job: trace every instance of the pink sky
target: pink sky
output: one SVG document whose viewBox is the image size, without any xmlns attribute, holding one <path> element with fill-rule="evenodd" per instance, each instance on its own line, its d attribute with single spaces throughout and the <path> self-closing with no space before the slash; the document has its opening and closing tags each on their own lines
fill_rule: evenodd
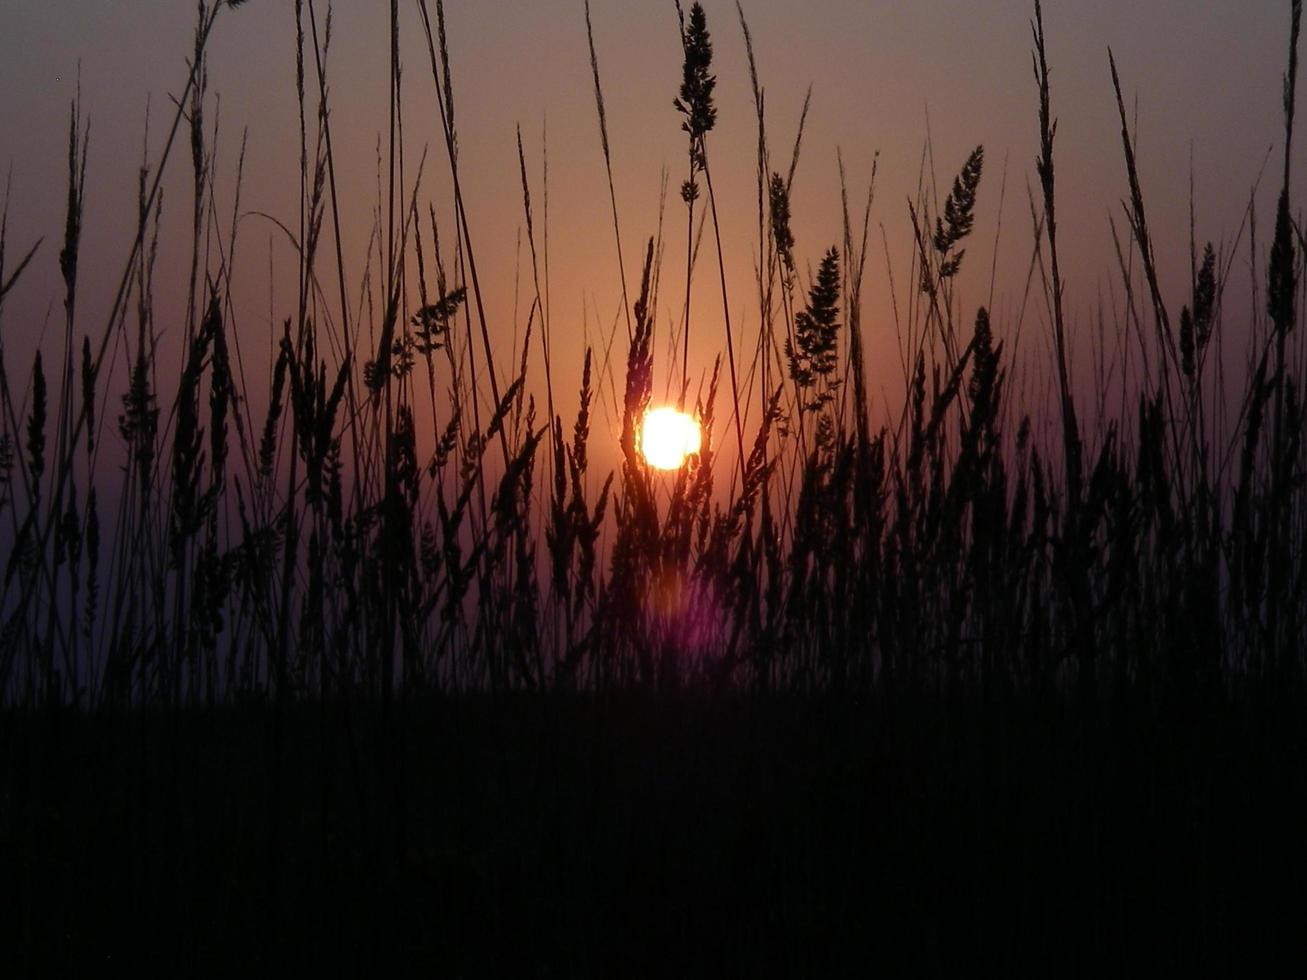
<svg viewBox="0 0 1307 980">
<path fill-rule="evenodd" d="M 911 236 L 905 201 L 914 191 L 928 131 L 941 195 L 974 144 L 986 146 L 986 171 L 960 292 L 964 318 L 987 298 L 1004 165 L 1007 182 L 994 307 L 998 335 L 1010 329 L 1021 302 L 1033 239 L 1027 197 L 1038 141 L 1028 4 L 1020 0 L 811 0 L 747 0 L 776 166 L 786 159 L 808 84 L 814 98 L 793 200 L 801 268 L 840 239 L 836 151 L 842 151 L 856 207 L 880 153 L 864 314 L 875 400 L 897 406 L 902 392 L 882 225 L 901 306 L 907 302 Z M 1085 4 L 1049 0 L 1045 12 L 1053 79 L 1061 243 L 1071 319 L 1086 338 L 1099 301 L 1121 291 L 1107 221 L 1127 191 L 1106 49 L 1114 48 L 1131 110 L 1137 106 L 1141 173 L 1167 296 L 1175 311 L 1187 299 L 1189 171 L 1192 153 L 1199 240 L 1233 243 L 1265 153 L 1281 144 L 1280 93 L 1287 48 L 1288 3 L 1200 4 L 1170 0 Z M 22 377 L 50 310 L 44 345 L 53 350 L 62 314 L 57 258 L 63 218 L 68 107 L 79 70 L 91 137 L 79 331 L 99 337 L 134 229 L 134 197 L 148 97 L 152 107 L 151 158 L 157 156 L 190 50 L 194 5 L 135 0 L 5 0 L 0 18 L 0 168 L 12 167 L 9 255 L 46 236 L 38 261 L 6 305 L 1 325 L 11 377 Z M 542 220 L 541 136 L 548 131 L 551 313 L 561 412 L 571 415 L 584 331 L 608 330 L 621 298 L 588 59 L 582 2 L 449 1 L 448 12 L 462 170 L 494 342 L 505 361 L 526 317 L 528 267 L 514 293 L 522 211 L 514 126 L 524 129 L 538 220 Z M 684 214 L 675 192 L 685 165 L 684 137 L 671 102 L 679 83 L 680 50 L 672 1 L 593 0 L 593 19 L 606 97 L 629 285 L 634 292 L 642 243 L 656 228 L 660 172 L 669 167 L 672 184 L 658 344 L 679 309 L 684 261 Z M 210 121 L 219 112 L 217 207 L 229 216 L 242 129 L 249 137 L 242 208 L 298 222 L 293 4 L 251 0 L 219 18 L 210 59 Z M 387 23 L 384 3 L 339 3 L 329 71 L 348 290 L 357 308 L 377 196 L 377 145 L 386 125 Z M 756 253 L 755 129 L 743 40 L 733 2 L 705 3 L 715 44 L 719 121 L 709 144 L 722 219 L 732 311 L 745 348 L 758 329 L 752 258 Z M 294 312 L 293 255 L 269 222 L 243 218 L 234 298 L 235 326 L 247 351 L 266 351 L 271 325 Z M 449 180 L 423 40 L 413 3 L 401 5 L 406 157 L 410 167 L 430 148 L 421 198 L 448 216 Z M 179 336 L 189 245 L 188 154 L 182 145 L 165 182 L 165 231 L 157 303 L 165 348 Z M 692 373 L 706 370 L 722 343 L 717 273 L 706 253 L 697 275 Z M 1258 200 L 1259 250 L 1268 238 L 1277 172 L 1273 162 Z M 1031 303 L 1025 353 L 1044 358 L 1043 303 Z M 1239 338 L 1249 300 L 1227 299 L 1226 337 Z M 269 248 L 279 276 L 269 306 Z"/>
</svg>

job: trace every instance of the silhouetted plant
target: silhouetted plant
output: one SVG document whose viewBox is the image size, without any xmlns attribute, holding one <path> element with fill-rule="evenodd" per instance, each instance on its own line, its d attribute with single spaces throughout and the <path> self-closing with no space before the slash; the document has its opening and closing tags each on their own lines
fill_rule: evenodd
<svg viewBox="0 0 1307 980">
<path fill-rule="evenodd" d="M 807 399 L 801 407 L 805 411 L 818 411 L 834 399 L 833 389 L 840 382 L 832 377 L 837 365 L 837 348 L 841 290 L 838 251 L 832 247 L 823 256 L 816 279 L 810 290 L 807 307 L 795 315 L 795 339 L 793 343 L 787 338 L 785 345 L 791 378 Z"/>
<path fill-rule="evenodd" d="M 994 698 L 1006 691 L 1220 691 L 1254 677 L 1270 685 L 1300 681 L 1307 584 L 1294 565 L 1305 534 L 1300 247 L 1285 183 L 1279 195 L 1240 416 L 1226 422 L 1224 365 L 1213 366 L 1229 263 L 1210 243 L 1192 261 L 1192 281 L 1173 337 L 1115 61 L 1108 60 L 1121 119 L 1130 237 L 1143 263 L 1121 262 L 1131 319 L 1139 293 L 1156 329 L 1133 331 L 1146 371 L 1123 378 L 1119 419 L 1089 397 L 1078 412 L 1057 230 L 1053 116 L 1041 4 L 1032 23 L 1039 126 L 1032 268 L 1046 257 L 1054 418 L 1040 418 L 1037 364 L 1011 358 L 1013 325 L 984 306 L 964 315 L 959 282 L 985 161 L 981 146 L 968 156 L 937 214 L 924 190 L 911 205 L 914 290 L 903 340 L 903 417 L 874 424 L 859 328 L 870 202 L 860 245 L 845 207 L 842 250 L 826 249 L 804 297 L 791 206 L 803 121 L 788 170 L 772 171 L 757 67 L 745 26 L 758 123 L 757 341 L 753 373 L 738 372 L 706 139 L 716 123 L 713 47 L 700 4 L 679 15 L 684 58 L 676 108 L 688 141 L 686 290 L 680 352 L 655 344 L 662 238 L 647 244 L 621 380 L 610 377 L 600 350 L 584 353 L 577 415 L 570 428 L 553 406 L 546 263 L 536 263 L 537 229 L 523 147 L 519 159 L 535 290 L 512 383 L 501 391 L 459 169 L 443 6 L 434 26 L 419 2 L 450 165 L 454 227 L 421 218 L 416 181 L 403 172 L 397 47 L 392 63 L 393 182 L 355 308 L 349 308 L 343 257 L 337 248 L 338 304 L 319 289 L 320 252 L 342 234 L 332 164 L 325 49 L 313 5 L 298 4 L 297 94 L 304 109 L 296 300 L 262 372 L 238 361 L 227 265 L 236 243 L 215 217 L 204 54 L 219 4 L 204 5 L 172 133 L 190 135 L 194 283 L 177 388 L 155 389 L 165 373 L 153 311 L 163 158 L 141 171 L 136 233 L 105 334 L 88 336 L 75 316 L 87 139 L 76 109 L 70 127 L 69 200 L 59 264 L 67 316 L 62 358 L 36 355 L 26 396 L 0 370 L 0 506 L 10 514 L 0 611 L 0 699 L 31 706 L 44 699 L 99 705 L 214 703 L 254 698 L 385 699 L 431 691 L 656 688 L 877 691 L 915 687 Z M 640 426 L 653 397 L 655 358 L 680 354 L 679 398 L 703 425 L 702 452 L 676 474 L 653 474 L 639 450 Z M 717 239 L 727 344 L 695 389 L 687 358 L 699 180 Z M 595 472 L 596 405 L 610 395 L 619 419 L 617 471 Z M 614 228 L 618 231 L 611 148 L 592 29 L 586 21 Z M 116 439 L 97 435 L 104 398 L 120 398 Z M 537 419 L 534 340 L 545 354 L 545 403 Z M 120 492 L 105 497 L 108 452 L 122 453 Z M 0 265 L 0 301 L 36 254 L 34 246 L 12 272 Z M 245 370 L 268 386 L 251 422 Z M 1285 99 L 1286 141 L 1292 140 L 1292 57 Z M 722 452 L 721 427 L 735 426 L 737 445 Z"/>
<path fill-rule="evenodd" d="M 942 218 L 937 218 L 933 243 L 939 256 L 939 266 L 937 274 L 940 279 L 952 278 L 958 272 L 966 249 L 957 249 L 958 244 L 970 234 L 974 225 L 974 213 L 977 191 L 982 174 L 984 155 L 983 146 L 978 146 L 969 156 L 946 199 Z"/>
</svg>

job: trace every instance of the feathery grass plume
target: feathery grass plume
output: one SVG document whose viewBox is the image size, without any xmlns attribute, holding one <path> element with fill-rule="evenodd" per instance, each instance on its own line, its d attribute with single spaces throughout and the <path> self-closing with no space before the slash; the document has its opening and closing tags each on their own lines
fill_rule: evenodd
<svg viewBox="0 0 1307 980">
<path fill-rule="evenodd" d="M 271 484 L 276 457 L 278 441 L 278 433 L 283 405 L 283 398 L 287 371 L 293 355 L 287 344 L 280 344 L 273 372 L 270 400 L 259 446 L 257 476 L 260 483 Z M 288 333 L 291 326 L 288 319 L 283 328 Z"/>
<path fill-rule="evenodd" d="M 445 428 L 437 442 L 432 458 L 429 462 L 427 468 L 428 476 L 433 480 L 437 480 L 456 449 L 458 444 L 458 436 L 461 426 L 461 412 L 457 407 L 446 424 Z"/>
<path fill-rule="evenodd" d="M 443 0 L 436 0 L 437 29 L 442 75 L 445 116 L 448 129 L 453 138 L 455 154 L 457 149 L 454 103 L 451 68 Z M 423 13 L 425 18 L 425 7 Z"/>
<path fill-rule="evenodd" d="M 974 223 L 974 211 L 978 186 L 982 175 L 984 156 L 983 146 L 977 146 L 969 156 L 946 199 L 943 218 L 937 218 L 933 243 L 939 256 L 938 278 L 945 279 L 955 276 L 959 269 L 966 249 L 954 251 L 959 243 L 971 233 Z"/>
<path fill-rule="evenodd" d="M 209 17 L 206 0 L 197 0 L 198 11 L 194 37 L 192 63 L 195 68 L 194 83 L 189 90 L 190 97 L 186 117 L 189 127 L 192 170 L 192 223 L 191 256 L 187 297 L 185 351 L 193 341 L 191 334 L 195 327 L 196 305 L 200 300 L 199 295 L 205 218 L 211 177 L 204 133 L 204 106 L 208 85 L 208 65 L 206 52 Z M 215 3 L 214 16 L 220 7 Z"/>
<path fill-rule="evenodd" d="M 664 554 L 678 570 L 683 570 L 694 552 L 702 553 L 709 528 L 712 501 L 714 446 L 713 439 L 714 414 L 720 377 L 721 356 L 715 359 L 706 394 L 696 397 L 695 413 L 701 432 L 701 446 L 699 452 L 679 471 L 677 484 L 669 511 L 665 536 L 666 547 Z M 682 478 L 688 478 L 684 487 Z"/>
<path fill-rule="evenodd" d="M 87 156 L 87 143 L 89 139 L 89 122 L 86 134 L 79 143 L 80 99 L 74 104 L 70 115 L 68 149 L 68 182 L 64 242 L 59 257 L 60 270 L 65 286 L 66 307 L 71 313 L 75 300 L 77 277 L 85 199 L 85 183 Z"/>
<path fill-rule="evenodd" d="M 213 498 L 199 493 L 200 470 L 203 462 L 203 432 L 199 416 L 199 390 L 216 320 L 220 320 L 221 314 L 216 295 L 212 295 L 206 316 L 190 347 L 180 381 L 176 404 L 176 426 L 174 431 L 171 476 L 172 504 L 169 529 L 170 561 L 175 569 L 183 565 L 183 550 L 189 538 L 203 525 Z"/>
<path fill-rule="evenodd" d="M 1003 344 L 994 345 L 988 310 L 981 306 L 976 316 L 972 373 L 967 385 L 968 411 L 963 414 L 960 447 L 948 489 L 946 505 L 956 521 L 959 547 L 965 549 L 966 580 L 963 586 L 971 595 L 959 601 L 967 603 L 980 645 L 979 671 L 982 690 L 988 693 L 1002 665 L 998 655 L 1011 631 L 1011 613 L 1003 604 L 1013 591 L 1003 579 L 1015 571 L 1004 553 L 1008 495 L 998 424 L 1004 378 L 1000 363 Z M 966 523 L 964 513 L 969 510 L 970 522 Z"/>
<path fill-rule="evenodd" d="M 690 139 L 692 159 L 700 170 L 704 164 L 704 137 L 715 127 L 716 111 L 712 98 L 717 79 L 710 72 L 713 55 L 712 43 L 706 24 L 706 16 L 700 3 L 696 2 L 692 5 L 687 25 L 679 0 L 676 4 L 681 26 L 684 55 L 683 76 L 679 97 L 673 100 L 674 107 L 685 117 L 682 127 Z"/>
<path fill-rule="evenodd" d="M 1200 364 L 1213 327 L 1217 306 L 1216 257 L 1212 244 L 1208 242 L 1205 247 L 1202 263 L 1196 279 L 1193 314 L 1195 333 L 1195 341 L 1196 355 Z"/>
<path fill-rule="evenodd" d="M 680 95 L 673 100 L 673 106 L 685 117 L 681 127 L 688 136 L 688 175 L 681 188 L 681 196 L 687 208 L 686 276 L 682 331 L 681 405 L 689 383 L 688 358 L 691 318 L 691 283 L 696 250 L 694 239 L 694 210 L 700 193 L 696 176 L 707 167 L 705 136 L 715 126 L 716 114 L 712 94 L 717 80 L 710 72 L 713 51 L 702 6 L 697 2 L 692 5 L 688 25 L 680 0 L 675 0 L 684 58 Z"/>
<path fill-rule="evenodd" d="M 634 309 L 636 328 L 628 354 L 624 404 L 623 409 L 621 444 L 627 469 L 633 475 L 641 472 L 641 463 L 636 442 L 636 429 L 649 402 L 652 390 L 652 338 L 654 313 L 650 291 L 655 242 L 651 238 L 647 247 L 641 290 Z"/>
<path fill-rule="evenodd" d="M 1277 205 L 1275 230 L 1269 260 L 1266 305 L 1277 339 L 1286 335 L 1296 324 L 1297 266 L 1287 188 L 1281 192 Z"/>
<path fill-rule="evenodd" d="M 129 460 L 135 464 L 137 478 L 143 495 L 150 484 L 155 456 L 159 411 L 151 385 L 150 363 L 148 355 L 142 346 L 138 348 L 127 392 L 122 397 L 124 410 L 118 420 L 119 433 L 128 446 Z"/>
<path fill-rule="evenodd" d="M 201 545 L 193 567 L 192 598 L 185 627 L 188 658 L 195 658 L 214 649 L 218 636 L 226 629 L 225 607 L 230 591 L 232 576 L 232 559 L 229 554 L 219 554 L 215 538 L 209 537 Z"/>
<path fill-rule="evenodd" d="M 118 418 L 118 431 L 128 448 L 128 464 L 136 481 L 141 518 L 146 516 L 156 456 L 159 412 L 153 386 L 152 361 L 154 357 L 153 314 L 153 276 L 157 258 L 162 204 L 161 196 L 156 198 L 152 209 L 147 188 L 148 170 L 143 166 L 138 173 L 138 234 L 142 244 L 135 252 L 128 274 L 135 281 L 137 342 L 126 392 L 121 396 L 123 411 Z M 151 223 L 151 209 L 153 213 L 153 228 L 147 245 L 145 238 Z"/>
<path fill-rule="evenodd" d="M 32 396 L 31 407 L 27 424 L 27 447 L 28 470 L 31 482 L 32 506 L 33 512 L 41 494 L 41 482 L 45 467 L 46 434 L 45 429 L 47 418 L 47 388 L 40 350 L 35 355 L 32 373 Z"/>
<path fill-rule="evenodd" d="M 1187 378 L 1194 380 L 1204 358 L 1205 350 L 1210 337 L 1215 315 L 1216 296 L 1215 255 L 1211 242 L 1205 246 L 1202 264 L 1195 278 L 1191 312 L 1189 305 L 1182 308 L 1180 323 L 1180 343 L 1182 370 Z"/>
<path fill-rule="evenodd" d="M 574 426 L 572 446 L 568 447 L 563 439 L 561 420 L 555 419 L 555 453 L 554 492 L 551 502 L 549 522 L 546 528 L 546 543 L 552 559 L 552 580 L 554 587 L 568 603 L 568 611 L 573 607 L 571 564 L 575 545 L 589 519 L 584 500 L 584 478 L 588 463 L 586 444 L 588 440 L 592 394 L 592 349 L 587 347 L 584 359 L 578 413 Z M 568 497 L 569 476 L 571 491 L 570 501 Z"/>
<path fill-rule="evenodd" d="M 716 111 L 712 106 L 711 92 L 716 80 L 706 72 L 711 63 L 712 49 L 701 7 L 696 2 L 688 31 L 686 65 L 695 62 L 696 85 L 690 102 L 699 107 L 691 115 L 699 119 L 691 124 L 691 152 L 693 156 L 694 132 L 698 130 L 699 163 L 704 174 L 708 191 L 708 208 L 712 220 L 718 267 L 724 330 L 733 410 L 731 417 L 736 433 L 740 477 L 744 479 L 747 454 L 743 429 L 741 401 L 723 246 L 714 187 L 706 150 L 705 136 L 715 123 Z M 687 294 L 685 336 L 688 344 L 689 318 L 688 291 L 692 262 L 687 268 Z M 686 383 L 686 364 L 684 360 L 682 383 Z M 692 201 L 689 213 L 692 220 Z M 694 175 L 691 164 L 691 182 Z M 688 358 L 688 345 L 684 352 Z"/>
<path fill-rule="evenodd" d="M 524 385 L 524 379 L 519 376 L 510 385 L 501 398 L 490 420 L 482 440 L 483 444 L 503 431 L 506 421 L 509 417 Z"/>
<path fill-rule="evenodd" d="M 574 513 L 578 531 L 580 558 L 577 574 L 578 587 L 574 594 L 574 614 L 579 615 L 586 602 L 594 598 L 596 591 L 595 575 L 598 565 L 598 552 L 596 546 L 605 521 L 614 476 L 611 471 L 605 479 L 592 510 L 587 516 L 582 498 L 574 500 Z"/>
<path fill-rule="evenodd" d="M 782 270 L 787 289 L 791 288 L 796 275 L 793 251 L 795 240 L 790 227 L 791 218 L 788 185 L 784 178 L 778 173 L 772 173 L 769 186 L 769 207 L 771 231 L 776 250 L 782 262 Z"/>
<path fill-rule="evenodd" d="M 956 246 L 969 235 L 974 225 L 974 210 L 977 192 L 983 170 L 984 146 L 976 146 L 956 178 L 945 202 L 944 215 L 936 218 L 935 231 L 931 232 L 924 202 L 908 200 L 909 214 L 916 244 L 916 258 L 919 269 L 919 289 L 929 300 L 925 318 L 925 329 L 918 342 L 923 344 L 932 325 L 936 326 L 943 344 L 947 362 L 951 366 L 957 355 L 951 284 L 960 269 L 965 250 Z M 923 209 L 918 215 L 918 203 Z"/>
<path fill-rule="evenodd" d="M 315 161 L 307 212 L 308 218 L 303 259 L 308 270 L 316 269 L 318 250 L 327 204 L 327 194 L 328 160 L 323 140 L 325 105 L 319 105 L 319 135 L 315 150 Z"/>
<path fill-rule="evenodd" d="M 793 343 L 787 338 L 785 348 L 791 379 L 807 398 L 801 405 L 802 411 L 817 412 L 834 398 L 832 390 L 839 382 L 831 377 L 837 366 L 837 357 L 841 288 L 838 250 L 832 246 L 823 256 L 816 279 L 810 289 L 807 307 L 795 315 L 795 337 Z"/>
<path fill-rule="evenodd" d="M 973 342 L 973 369 L 967 388 L 969 403 L 968 424 L 963 433 L 962 458 L 973 458 L 981 469 L 998 449 L 999 440 L 998 423 L 1004 374 L 1000 367 L 1003 343 L 994 344 L 988 311 L 983 306 L 977 312 Z"/>
<path fill-rule="evenodd" d="M 312 331 L 306 331 L 301 357 L 295 355 L 289 336 L 284 336 L 281 343 L 286 357 L 290 380 L 290 403 L 297 436 L 295 442 L 306 467 L 306 499 L 310 504 L 322 502 L 324 468 L 334 440 L 335 419 L 349 378 L 349 362 L 344 360 L 338 369 L 334 381 L 329 387 L 326 363 L 318 360 Z"/>
<path fill-rule="evenodd" d="M 572 535 L 579 551 L 579 561 L 572 590 L 572 617 L 578 617 L 585 606 L 595 596 L 595 574 L 598 557 L 596 546 L 605 517 L 613 479 L 613 472 L 607 475 L 592 510 L 587 503 L 586 476 L 588 465 L 587 443 L 590 431 L 590 406 L 592 395 L 590 380 L 590 353 L 587 349 L 580 404 L 573 434 L 573 444 L 567 450 L 571 495 L 568 505 L 568 514 L 572 527 Z M 571 656 L 574 651 L 569 650 L 567 656 Z"/>
<path fill-rule="evenodd" d="M 480 543 L 474 548 L 472 556 L 465 563 L 460 535 L 464 515 L 476 486 L 474 479 L 476 470 L 475 462 L 470 473 L 465 470 L 460 489 L 451 508 L 438 484 L 436 500 L 438 517 L 440 521 L 442 558 L 445 570 L 444 602 L 441 611 L 442 622 L 449 628 L 463 621 L 463 601 L 473 577 L 472 573 L 479 558 Z M 479 455 L 481 446 L 479 434 L 473 432 L 468 440 L 469 458 Z"/>
<path fill-rule="evenodd" d="M 420 353 L 429 354 L 442 349 L 448 342 L 450 322 L 466 299 L 466 287 L 460 287 L 450 292 L 442 295 L 433 303 L 421 307 L 411 318 L 412 325 L 416 331 L 416 348 Z"/>
</svg>

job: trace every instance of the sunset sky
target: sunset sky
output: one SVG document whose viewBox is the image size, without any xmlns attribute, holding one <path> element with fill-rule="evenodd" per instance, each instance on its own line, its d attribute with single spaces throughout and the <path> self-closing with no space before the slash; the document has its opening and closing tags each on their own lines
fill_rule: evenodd
<svg viewBox="0 0 1307 980">
<path fill-rule="evenodd" d="M 961 285 L 964 315 L 986 300 L 1004 167 L 1007 177 L 994 306 L 1000 337 L 1021 303 L 1033 239 L 1028 199 L 1038 142 L 1028 3 L 1021 0 L 744 0 L 767 102 L 774 168 L 786 165 L 806 87 L 814 92 L 793 201 L 800 268 L 809 268 L 841 237 L 836 152 L 841 149 L 856 209 L 880 154 L 864 314 L 875 400 L 894 402 L 902 393 L 882 225 L 901 305 L 907 300 L 911 234 L 907 214 L 929 132 L 939 199 L 974 145 L 987 148 L 977 221 Z M 1063 266 L 1072 320 L 1086 332 L 1099 301 L 1120 306 L 1120 285 L 1108 222 L 1127 190 L 1106 50 L 1115 51 L 1129 110 L 1136 98 L 1141 174 L 1168 298 L 1176 310 L 1187 297 L 1189 167 L 1192 152 L 1198 238 L 1231 245 L 1267 150 L 1282 145 L 1281 82 L 1287 51 L 1288 3 L 1068 2 L 1049 0 L 1045 12 L 1052 76 Z M 0 168 L 11 168 L 9 255 L 47 236 L 36 265 L 5 307 L 2 328 L 10 366 L 27 363 L 44 323 L 47 347 L 57 338 L 61 298 L 57 260 L 63 215 L 68 108 L 80 70 L 84 116 L 91 125 L 80 328 L 98 337 L 131 241 L 147 99 L 151 107 L 150 156 L 156 158 L 185 76 L 195 5 L 135 0 L 5 0 L 0 14 Z M 551 308 L 557 367 L 574 391 L 585 329 L 594 342 L 612 326 L 621 297 L 590 72 L 582 1 L 449 0 L 447 7 L 462 175 L 495 343 L 505 357 L 529 306 L 527 265 L 514 294 L 519 229 L 524 225 L 514 127 L 522 126 L 539 222 L 542 218 L 541 150 L 547 131 Z M 685 143 L 672 101 L 679 84 L 681 54 L 672 0 L 592 0 L 592 16 L 606 99 L 629 284 L 635 291 L 643 242 L 656 231 L 661 169 L 669 168 L 668 239 L 657 343 L 664 345 L 683 288 L 684 212 L 676 192 L 685 167 Z M 249 128 L 242 208 L 297 222 L 298 159 L 293 3 L 251 0 L 219 18 L 210 57 L 209 127 L 219 118 L 217 206 L 229 225 L 241 131 Z M 383 3 L 339 2 L 328 69 L 350 301 L 357 309 L 377 196 L 378 143 L 387 127 L 387 19 Z M 755 127 L 743 38 L 733 2 L 705 3 L 716 51 L 718 123 L 708 142 L 722 219 L 733 314 L 745 348 L 758 331 L 753 266 L 756 250 Z M 268 344 L 270 324 L 294 313 L 293 255 L 271 223 L 249 216 L 240 223 L 235 325 L 248 350 Z M 448 212 L 449 178 L 416 5 L 400 5 L 407 160 L 411 175 L 425 146 L 430 151 L 420 199 Z M 176 336 L 189 257 L 189 155 L 183 142 L 170 164 L 158 285 L 159 328 Z M 706 369 L 722 341 L 716 269 L 705 253 L 697 272 L 692 374 Z M 1258 199 L 1259 251 L 1267 239 L 1279 161 L 1273 156 Z M 1224 317 L 1232 336 L 1241 329 L 1243 300 Z M 277 278 L 270 304 L 267 272 L 270 247 Z M 1032 327 L 1024 344 L 1042 345 L 1044 332 Z M 1027 315 L 1042 324 L 1042 301 Z"/>
</svg>

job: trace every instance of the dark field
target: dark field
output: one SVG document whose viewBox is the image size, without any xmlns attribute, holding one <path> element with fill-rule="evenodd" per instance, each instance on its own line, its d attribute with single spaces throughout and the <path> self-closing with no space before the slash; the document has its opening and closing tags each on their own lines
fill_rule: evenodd
<svg viewBox="0 0 1307 980">
<path fill-rule="evenodd" d="M 434 966 L 453 976 L 864 975 L 874 968 L 941 977 L 1007 971 L 1087 975 L 1280 972 L 1307 955 L 1307 720 L 1293 705 L 1120 705 L 1091 711 L 1020 701 L 984 705 L 904 696 L 863 703 L 820 700 L 523 697 L 290 710 L 278 759 L 273 711 L 261 709 L 90 718 L 71 714 L 5 718 L 0 848 L 4 945 L 19 974 L 82 973 L 123 963 L 187 973 L 267 967 L 398 973 Z"/>
</svg>

